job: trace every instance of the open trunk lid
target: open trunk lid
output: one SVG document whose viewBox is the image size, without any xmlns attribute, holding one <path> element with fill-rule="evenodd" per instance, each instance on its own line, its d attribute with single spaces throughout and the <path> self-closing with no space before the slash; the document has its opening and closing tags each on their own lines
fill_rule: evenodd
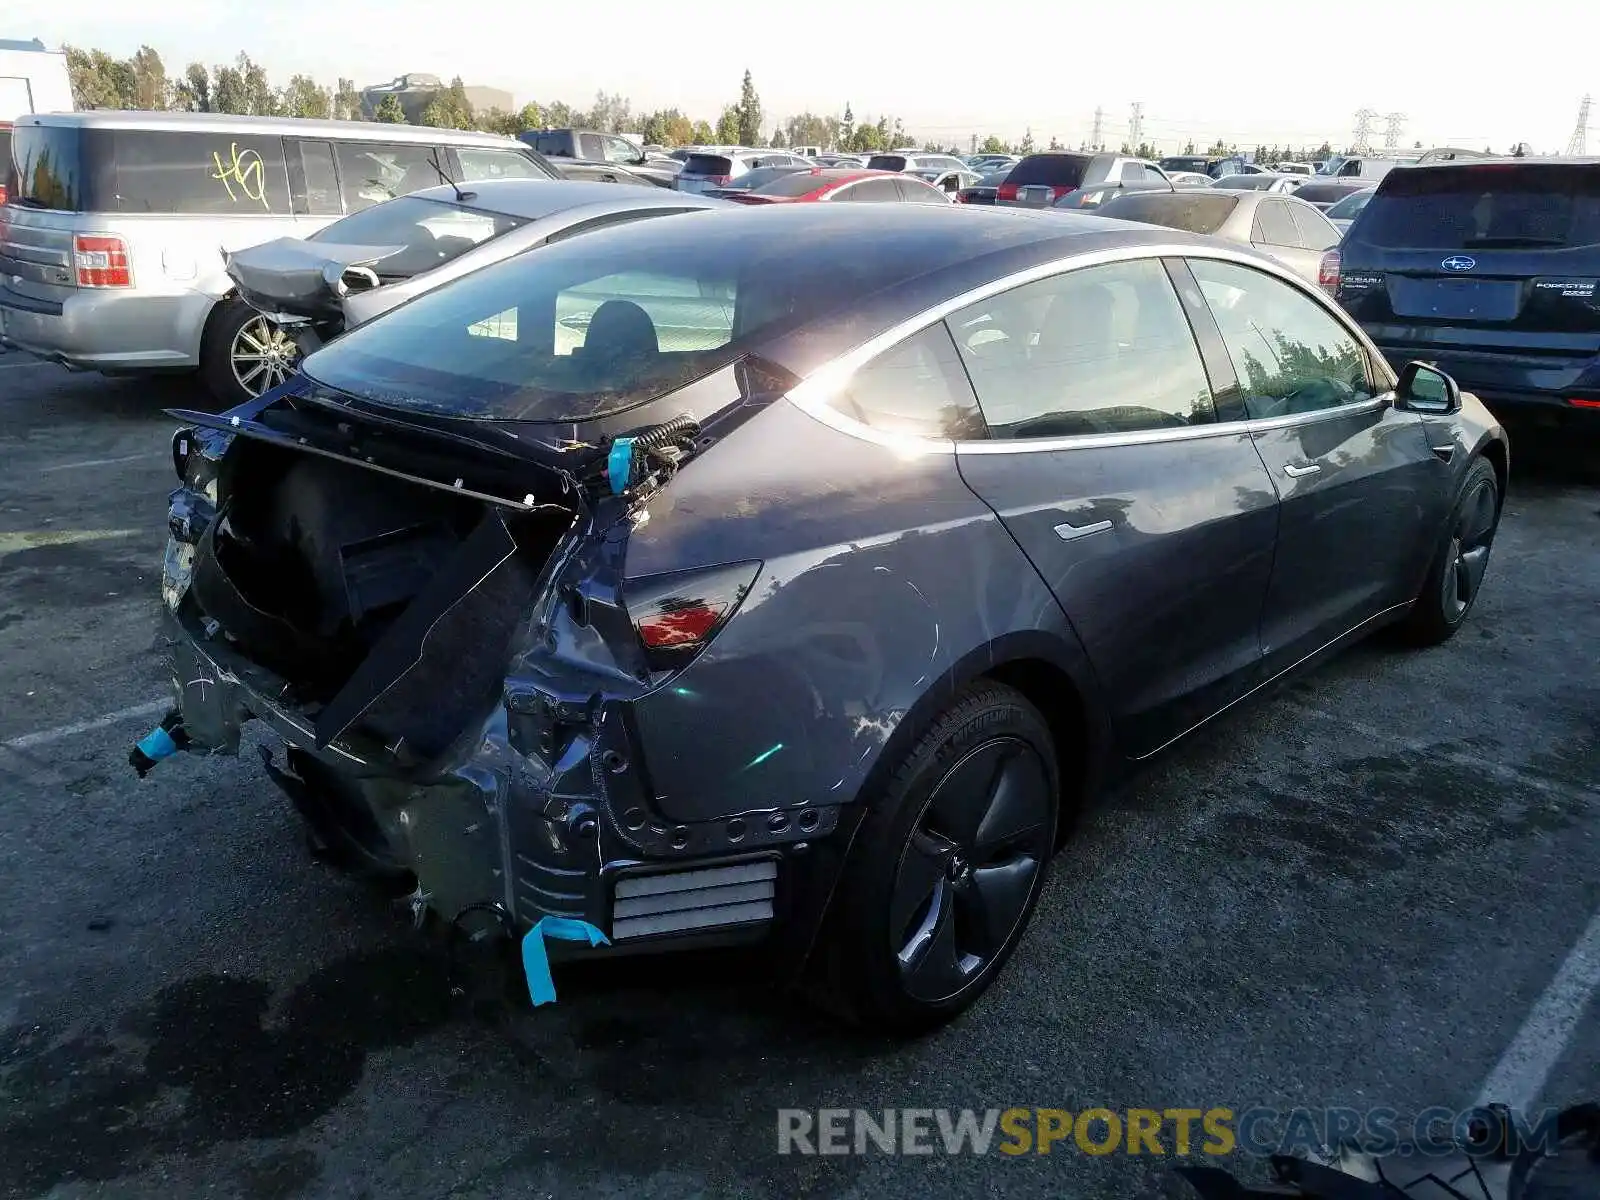
<svg viewBox="0 0 1600 1200">
<path fill-rule="evenodd" d="M 1581 358 L 1600 350 L 1600 163 L 1522 163 L 1497 161 L 1397 169 L 1389 173 L 1343 239 L 1339 300 L 1382 342 Z"/>
<path fill-rule="evenodd" d="M 343 295 L 355 290 L 368 290 L 380 285 L 378 265 L 405 250 L 400 246 L 377 247 L 313 242 L 291 238 L 282 238 L 225 255 L 226 270 L 245 302 L 266 313 L 315 318 L 338 313 Z"/>
</svg>

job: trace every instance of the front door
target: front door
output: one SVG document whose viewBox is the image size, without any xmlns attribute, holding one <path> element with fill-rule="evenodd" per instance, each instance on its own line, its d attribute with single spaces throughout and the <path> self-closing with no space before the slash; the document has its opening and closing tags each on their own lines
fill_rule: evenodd
<svg viewBox="0 0 1600 1200">
<path fill-rule="evenodd" d="M 1386 384 L 1342 319 L 1311 294 L 1270 274 L 1236 263 L 1194 257 L 1187 262 L 1220 329 L 1236 372 L 1253 438 L 1282 503 L 1278 547 L 1262 624 L 1262 642 L 1270 673 L 1282 670 L 1369 620 L 1415 597 L 1432 547 L 1429 531 L 1437 528 L 1448 468 L 1430 450 L 1420 417 L 1395 408 Z"/>
<path fill-rule="evenodd" d="M 1219 421 L 1206 370 L 1171 282 L 1159 260 L 1147 259 L 1077 269 L 1003 293 L 952 315 L 947 322 L 989 425 L 990 440 L 959 444 L 958 459 L 966 483 L 995 511 L 1060 602 L 1089 656 L 1125 752 L 1134 758 L 1150 753 L 1249 690 L 1260 678 L 1259 618 L 1270 577 L 1278 499 L 1243 421 Z"/>
</svg>

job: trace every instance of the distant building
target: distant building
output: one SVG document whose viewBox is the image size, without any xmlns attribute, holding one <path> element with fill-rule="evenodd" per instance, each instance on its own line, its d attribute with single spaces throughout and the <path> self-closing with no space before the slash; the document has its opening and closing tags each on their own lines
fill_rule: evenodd
<svg viewBox="0 0 1600 1200">
<path fill-rule="evenodd" d="M 370 86 L 360 93 L 364 118 L 372 118 L 386 97 L 392 95 L 397 98 L 408 120 L 414 123 L 419 122 L 423 111 L 436 96 L 448 89 L 449 84 L 436 75 L 425 73 L 407 73 L 386 84 Z M 466 86 L 463 91 L 475 111 L 497 109 L 508 112 L 513 110 L 513 95 L 508 91 L 482 86 Z"/>
</svg>

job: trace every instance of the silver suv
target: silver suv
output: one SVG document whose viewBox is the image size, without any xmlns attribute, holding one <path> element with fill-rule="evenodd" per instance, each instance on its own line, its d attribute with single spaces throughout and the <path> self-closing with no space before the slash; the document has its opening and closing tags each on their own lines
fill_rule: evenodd
<svg viewBox="0 0 1600 1200">
<path fill-rule="evenodd" d="M 20 117 L 12 132 L 7 203 L 0 210 L 0 343 L 70 367 L 116 373 L 199 370 L 207 386 L 222 403 L 239 403 L 261 390 L 251 382 L 275 374 L 259 367 L 292 357 L 294 349 L 280 331 L 235 296 L 223 255 L 284 236 L 302 237 L 348 213 L 448 180 L 464 183 L 494 178 L 559 178 L 543 157 L 516 140 L 485 134 L 399 125 L 195 114 L 97 111 Z"/>
</svg>

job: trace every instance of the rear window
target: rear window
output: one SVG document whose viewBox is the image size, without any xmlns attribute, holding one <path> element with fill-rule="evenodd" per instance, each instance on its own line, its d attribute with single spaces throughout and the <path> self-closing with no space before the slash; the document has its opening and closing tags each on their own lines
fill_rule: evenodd
<svg viewBox="0 0 1600 1200">
<path fill-rule="evenodd" d="M 1270 175 L 1238 173 L 1221 177 L 1212 184 L 1216 189 L 1262 191 L 1270 189 L 1276 182 L 1276 178 Z"/>
<path fill-rule="evenodd" d="M 752 169 L 743 175 L 735 182 L 735 186 L 744 189 L 758 189 L 796 173 L 806 174 L 803 168 L 792 166 L 770 166 Z"/>
<path fill-rule="evenodd" d="M 829 179 L 812 171 L 801 170 L 799 171 L 786 171 L 758 186 L 755 190 L 764 195 L 783 197 L 796 197 L 806 195 L 825 185 Z"/>
<path fill-rule="evenodd" d="M 687 158 L 681 174 L 690 175 L 723 176 L 731 175 L 733 166 L 731 158 L 725 156 L 698 154 L 692 154 Z"/>
<path fill-rule="evenodd" d="M 791 224 L 791 236 L 774 238 L 769 212 L 701 213 L 616 226 L 486 266 L 351 330 L 304 360 L 305 374 L 324 385 L 387 407 L 472 419 L 554 422 L 593 420 L 626 410 L 695 381 L 766 345 L 767 340 L 923 271 L 936 271 L 972 254 L 967 238 L 932 239 L 920 222 L 906 222 L 895 205 L 883 205 L 880 219 L 859 219 L 839 228 L 820 207 L 812 219 Z M 820 256 L 811 250 L 825 223 L 832 253 Z"/>
<path fill-rule="evenodd" d="M 1513 165 L 1496 163 L 1394 170 L 1386 176 L 1359 219 L 1358 236 L 1362 242 L 1380 247 L 1455 250 L 1506 248 L 1559 248 L 1600 244 L 1600 165 Z"/>
<path fill-rule="evenodd" d="M 1198 234 L 1212 234 L 1219 231 L 1239 202 L 1239 197 L 1211 191 L 1199 193 L 1138 192 L 1125 194 L 1104 204 L 1100 211 L 1104 216 L 1153 224 Z"/>
<path fill-rule="evenodd" d="M 867 162 L 867 169 L 899 172 L 904 170 L 908 165 L 908 161 L 904 156 L 896 155 L 872 155 Z"/>
<path fill-rule="evenodd" d="M 1045 185 L 1076 188 L 1082 183 L 1091 160 L 1089 156 L 1072 154 L 1041 154 L 1024 157 L 1009 173 L 1007 182 L 1021 186 L 1032 185 Z"/>
<path fill-rule="evenodd" d="M 531 132 L 522 134 L 520 139 L 540 153 L 546 156 L 572 157 L 572 140 L 570 135 L 564 134 Z"/>
<path fill-rule="evenodd" d="M 382 281 L 405 279 L 440 266 L 488 240 L 508 232 L 525 223 L 522 219 L 448 202 L 412 197 L 404 197 L 363 210 L 337 221 L 312 234 L 308 241 L 328 244 L 398 248 L 400 252 L 381 259 L 373 268 Z"/>
<path fill-rule="evenodd" d="M 1332 220 L 1352 220 L 1369 202 L 1373 193 L 1369 191 L 1350 194 L 1325 210 L 1325 216 Z"/>
<path fill-rule="evenodd" d="M 10 149 L 11 139 L 10 128 L 0 127 L 0 197 L 4 196 L 9 181 L 10 169 Z"/>
<path fill-rule="evenodd" d="M 1170 157 L 1161 159 L 1159 164 L 1164 170 L 1205 174 L 1208 167 L 1208 160 L 1202 157 Z"/>
<path fill-rule="evenodd" d="M 1347 185 L 1318 183 L 1308 183 L 1296 190 L 1296 196 L 1312 204 L 1327 205 L 1349 196 L 1356 190 Z"/>
<path fill-rule="evenodd" d="M 24 126 L 14 130 L 12 155 L 18 198 L 35 206 L 71 211 L 213 215 L 287 215 L 291 212 L 282 136 L 268 135 L 56 127 Z"/>
</svg>

